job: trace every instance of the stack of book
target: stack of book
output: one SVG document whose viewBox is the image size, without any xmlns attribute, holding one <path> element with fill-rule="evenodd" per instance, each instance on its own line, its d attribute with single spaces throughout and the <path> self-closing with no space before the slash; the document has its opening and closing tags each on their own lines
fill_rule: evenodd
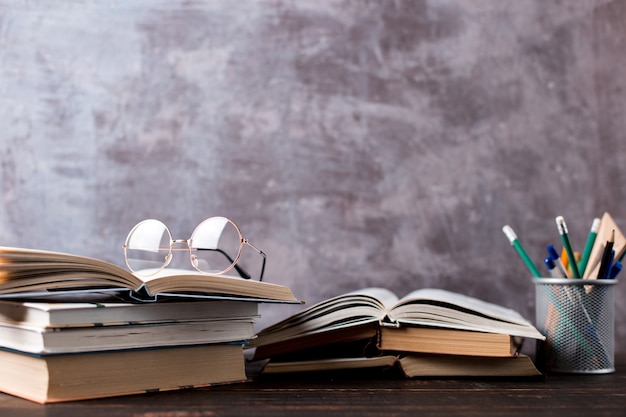
<svg viewBox="0 0 626 417">
<path fill-rule="evenodd" d="M 440 289 L 424 289 L 413 291 L 401 299 L 388 290 L 381 288 L 367 288 L 323 301 L 261 331 L 249 346 L 255 348 L 253 359 L 266 362 L 262 373 L 271 374 L 295 372 L 352 370 L 362 368 L 397 368 L 406 377 L 516 377 L 541 375 L 530 357 L 519 352 L 524 339 L 545 340 L 544 336 L 531 324 L 515 311 L 471 297 Z"/>
<path fill-rule="evenodd" d="M 104 261 L 61 253 L 11 248 L 0 248 L 0 391 L 41 403 L 46 403 L 196 387 L 246 381 L 243 346 L 254 336 L 254 320 L 259 314 L 258 304 L 262 302 L 298 303 L 289 288 L 280 285 L 225 276 L 217 276 L 177 270 L 167 271 L 157 277 L 145 282 L 132 273 Z"/>
</svg>

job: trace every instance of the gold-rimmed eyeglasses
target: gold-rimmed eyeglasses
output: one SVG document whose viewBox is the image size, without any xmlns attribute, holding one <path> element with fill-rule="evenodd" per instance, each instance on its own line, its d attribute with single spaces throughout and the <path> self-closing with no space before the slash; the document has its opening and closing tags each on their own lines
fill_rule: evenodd
<svg viewBox="0 0 626 417">
<path fill-rule="evenodd" d="M 126 264 L 131 271 L 140 276 L 148 276 L 155 275 L 170 264 L 173 250 L 182 250 L 189 251 L 189 258 L 193 267 L 200 272 L 215 275 L 224 274 L 234 268 L 242 278 L 250 279 L 251 275 L 238 263 L 240 259 L 244 245 L 249 246 L 261 255 L 259 281 L 262 281 L 266 259 L 266 255 L 242 236 L 240 229 L 233 221 L 227 218 L 218 216 L 206 219 L 197 226 L 189 239 L 182 239 L 174 240 L 170 231 L 166 225 L 159 220 L 151 219 L 144 220 L 133 227 L 129 233 L 123 246 Z M 174 248 L 178 244 L 185 244 L 187 248 Z"/>
</svg>

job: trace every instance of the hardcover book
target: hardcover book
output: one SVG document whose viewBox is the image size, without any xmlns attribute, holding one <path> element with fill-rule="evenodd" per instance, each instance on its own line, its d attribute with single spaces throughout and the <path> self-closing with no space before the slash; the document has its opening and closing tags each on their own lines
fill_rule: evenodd
<svg viewBox="0 0 626 417">
<path fill-rule="evenodd" d="M 49 403 L 171 390 L 183 389 L 246 381 L 243 351 L 241 344 L 215 344 L 196 346 L 64 354 L 58 355 L 35 355 L 0 348 L 0 390 L 39 403 Z"/>
<path fill-rule="evenodd" d="M 93 293 L 82 293 L 76 297 L 77 302 L 48 302 L 21 300 L 0 300 L 0 322 L 19 324 L 49 328 L 105 326 L 112 325 L 157 323 L 205 320 L 209 318 L 214 319 L 246 318 L 259 316 L 258 303 L 245 301 L 219 300 L 186 300 L 181 302 L 179 298 L 169 301 L 162 301 L 154 303 L 135 303 L 121 302 L 110 297 L 107 301 L 102 301 L 107 298 L 100 293 L 93 297 L 100 301 L 86 302 Z M 65 301 L 69 298 L 64 296 Z"/>
<path fill-rule="evenodd" d="M 236 342 L 242 343 L 254 337 L 254 323 L 253 318 L 241 319 L 213 319 L 198 321 L 154 323 L 80 327 L 46 328 L 21 324 L 0 323 L 0 347 L 36 354 L 53 354 L 87 352 L 155 347 L 178 346 L 213 343 Z"/>
</svg>

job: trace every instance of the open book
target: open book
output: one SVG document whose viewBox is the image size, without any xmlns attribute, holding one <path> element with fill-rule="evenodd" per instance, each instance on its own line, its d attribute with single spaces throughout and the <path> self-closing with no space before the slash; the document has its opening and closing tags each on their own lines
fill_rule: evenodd
<svg viewBox="0 0 626 417">
<path fill-rule="evenodd" d="M 373 340 L 379 350 L 483 356 L 509 356 L 517 350 L 522 338 L 546 339 L 539 331 L 516 311 L 464 295 L 440 289 L 421 289 L 412 292 L 400 299 L 389 290 L 382 288 L 366 288 L 320 302 L 261 331 L 250 345 L 256 347 L 254 359 L 274 358 L 287 355 L 293 357 L 294 352 L 312 352 L 317 347 L 342 344 L 367 339 Z"/>
<path fill-rule="evenodd" d="M 29 297 L 79 291 L 102 291 L 123 290 L 130 293 L 132 298 L 143 301 L 154 301 L 159 297 L 182 297 L 232 299 L 243 299 L 268 302 L 298 302 L 288 287 L 272 283 L 249 280 L 223 275 L 211 275 L 187 270 L 165 269 L 157 274 L 147 278 L 139 276 L 114 264 L 98 259 L 57 252 L 7 247 L 0 247 L 0 298 Z"/>
</svg>

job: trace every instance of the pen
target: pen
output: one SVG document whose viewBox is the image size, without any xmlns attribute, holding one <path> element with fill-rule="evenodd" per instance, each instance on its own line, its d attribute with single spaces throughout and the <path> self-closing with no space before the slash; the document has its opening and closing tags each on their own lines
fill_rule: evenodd
<svg viewBox="0 0 626 417">
<path fill-rule="evenodd" d="M 623 262 L 623 261 L 626 256 L 626 251 L 623 247 L 622 250 L 621 254 L 617 259 L 616 261 Z"/>
<path fill-rule="evenodd" d="M 614 242 L 615 230 L 612 230 L 603 252 L 601 260 L 600 266 L 597 277 L 599 279 L 605 279 L 609 270 L 611 266 Z"/>
<path fill-rule="evenodd" d="M 557 227 L 560 234 L 563 245 L 567 253 L 570 266 L 573 274 L 573 278 L 581 278 L 574 255 L 569 238 L 568 233 L 567 227 L 565 222 L 563 216 L 559 216 L 555 218 Z"/>
<path fill-rule="evenodd" d="M 509 225 L 505 225 L 502 229 L 504 233 L 507 237 L 509 241 L 514 248 L 522 259 L 531 273 L 535 277 L 541 277 L 540 273 L 531 260 L 520 243 L 513 229 Z"/>
<path fill-rule="evenodd" d="M 556 267 L 560 270 L 561 278 L 566 278 L 570 277 L 557 251 L 554 246 L 555 245 L 549 245 L 547 248 L 549 258 L 553 260 Z"/>
<path fill-rule="evenodd" d="M 557 267 L 557 264 L 555 260 L 551 257 L 546 257 L 545 259 L 544 257 L 544 262 L 552 278 L 565 278 L 567 277 L 560 268 Z"/>
<path fill-rule="evenodd" d="M 581 260 L 578 266 L 581 274 L 584 274 L 591 252 L 597 236 L 600 223 L 600 218 L 594 218 L 592 223 L 588 237 L 582 256 Z"/>
<path fill-rule="evenodd" d="M 609 274 L 608 279 L 615 279 L 616 277 L 622 269 L 622 264 L 620 261 L 616 261 L 613 266 L 612 266 Z"/>
<path fill-rule="evenodd" d="M 610 279 L 610 275 L 613 269 L 614 262 L 615 258 L 615 250 L 611 250 L 611 254 L 607 263 L 607 267 L 603 279 Z"/>
</svg>

